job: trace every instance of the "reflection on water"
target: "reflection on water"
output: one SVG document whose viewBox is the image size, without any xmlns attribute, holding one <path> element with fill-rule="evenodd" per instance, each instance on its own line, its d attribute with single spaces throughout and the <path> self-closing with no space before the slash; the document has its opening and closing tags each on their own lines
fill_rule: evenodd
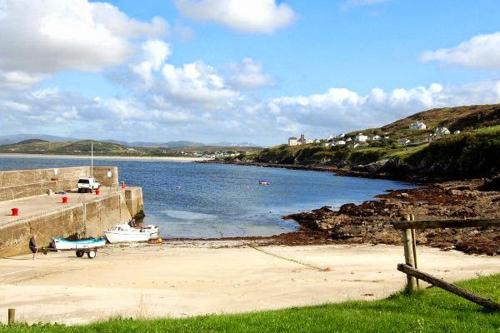
<svg viewBox="0 0 500 333">
<path fill-rule="evenodd" d="M 315 209 L 325 205 L 336 207 L 348 202 L 361 202 L 370 199 L 388 189 L 395 189 L 411 186 L 407 184 L 393 181 L 334 176 L 330 173 L 245 166 L 129 160 L 97 160 L 95 165 L 115 165 L 119 167 L 120 178 L 130 185 L 142 186 L 144 191 L 146 223 L 159 224 L 163 237 L 222 237 L 245 236 L 267 236 L 295 230 L 297 226 L 294 221 L 282 221 L 281 216 L 305 210 Z M 22 158 L 0 157 L 0 169 L 46 168 L 81 165 L 87 161 L 61 158 Z M 261 178 L 271 181 L 271 186 L 263 186 L 258 183 Z"/>
</svg>

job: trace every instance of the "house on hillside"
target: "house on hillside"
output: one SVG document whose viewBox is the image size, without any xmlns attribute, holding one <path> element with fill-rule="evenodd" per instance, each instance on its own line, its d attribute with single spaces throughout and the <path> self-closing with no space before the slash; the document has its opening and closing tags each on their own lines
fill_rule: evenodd
<svg viewBox="0 0 500 333">
<path fill-rule="evenodd" d="M 450 133 L 449 129 L 448 129 L 445 127 L 437 127 L 434 132 L 436 136 L 438 136 L 449 135 Z"/>
<path fill-rule="evenodd" d="M 411 140 L 407 139 L 408 138 L 405 138 L 401 139 L 397 142 L 400 142 L 398 143 L 405 146 L 411 143 Z"/>
<path fill-rule="evenodd" d="M 369 137 L 361 133 L 357 133 L 359 134 L 355 137 L 355 141 L 360 142 L 365 142 L 369 140 Z"/>
<path fill-rule="evenodd" d="M 289 137 L 288 141 L 288 145 L 291 146 L 296 146 L 298 145 L 298 141 L 296 137 Z"/>
<path fill-rule="evenodd" d="M 427 128 L 427 127 L 424 122 L 418 121 L 410 124 L 409 129 L 416 130 L 426 130 Z"/>
<path fill-rule="evenodd" d="M 383 138 L 379 135 L 376 135 L 372 137 L 373 142 L 374 141 L 378 141 L 382 139 Z"/>
<path fill-rule="evenodd" d="M 303 134 L 302 133 L 300 137 L 297 141 L 299 145 L 303 145 L 307 143 L 306 138 L 305 140 L 305 135 Z"/>
</svg>

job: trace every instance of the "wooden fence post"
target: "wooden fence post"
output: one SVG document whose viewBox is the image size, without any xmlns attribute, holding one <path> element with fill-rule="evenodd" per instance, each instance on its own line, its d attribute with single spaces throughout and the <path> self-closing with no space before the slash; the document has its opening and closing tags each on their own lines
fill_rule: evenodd
<svg viewBox="0 0 500 333">
<path fill-rule="evenodd" d="M 13 325 L 15 322 L 15 309 L 11 308 L 9 309 L 8 310 L 8 325 Z"/>
<path fill-rule="evenodd" d="M 402 232 L 405 259 L 405 263 L 411 267 L 415 267 L 415 263 L 413 247 L 413 237 L 411 229 L 404 229 Z M 407 292 L 412 293 L 416 291 L 417 287 L 416 281 L 415 277 L 411 276 L 412 275 L 407 274 L 407 284 L 406 288 Z M 406 215 L 406 221 L 410 221 L 411 219 L 410 215 Z"/>
<path fill-rule="evenodd" d="M 414 263 L 414 268 L 417 269 L 418 269 L 417 251 L 416 248 L 416 233 L 415 229 L 411 229 L 412 237 L 412 244 Z M 418 290 L 420 287 L 419 280 L 417 277 L 416 281 L 416 285 Z M 416 215 L 412 214 L 410 216 L 411 221 L 415 221 L 415 216 Z"/>
</svg>

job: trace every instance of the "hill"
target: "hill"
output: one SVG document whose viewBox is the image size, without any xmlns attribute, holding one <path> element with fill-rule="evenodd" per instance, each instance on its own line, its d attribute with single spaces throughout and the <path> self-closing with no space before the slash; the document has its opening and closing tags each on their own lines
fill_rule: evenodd
<svg viewBox="0 0 500 333">
<path fill-rule="evenodd" d="M 11 144 L 0 145 L 0 153 L 44 154 L 61 155 L 89 155 L 93 143 L 94 155 L 111 156 L 163 156 L 206 157 L 226 157 L 235 154 L 243 153 L 247 151 L 258 149 L 254 147 L 241 147 L 201 146 L 185 146 L 186 142 L 171 145 L 173 147 L 149 146 L 144 147 L 138 146 L 130 146 L 114 142 L 110 142 L 90 140 L 83 140 L 64 142 L 54 142 L 38 139 L 30 139 Z"/>
<path fill-rule="evenodd" d="M 319 143 L 295 146 L 282 145 L 263 150 L 258 153 L 240 155 L 232 161 L 236 162 L 313 167 L 329 167 L 346 171 L 360 173 L 370 176 L 386 176 L 393 178 L 418 180 L 439 178 L 444 179 L 468 178 L 497 175 L 500 169 L 500 105 L 467 106 L 435 109 L 421 112 L 381 127 L 348 132 L 342 139 L 337 139 L 330 142 L 323 140 Z M 355 137 L 359 132 L 369 136 L 379 135 L 380 139 L 364 142 L 356 142 Z M 454 134 L 438 136 L 430 136 L 438 126 L 447 127 Z M 428 127 L 424 130 L 409 129 L 410 124 L 417 121 L 424 122 Z M 342 145 L 335 144 L 342 140 Z"/>
</svg>

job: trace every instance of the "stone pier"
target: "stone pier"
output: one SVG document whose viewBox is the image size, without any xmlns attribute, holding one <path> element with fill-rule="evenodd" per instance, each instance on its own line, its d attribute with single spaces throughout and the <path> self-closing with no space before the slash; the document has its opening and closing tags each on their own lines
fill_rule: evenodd
<svg viewBox="0 0 500 333">
<path fill-rule="evenodd" d="M 90 237 L 101 236 L 105 230 L 119 223 L 127 223 L 133 216 L 143 212 L 142 188 L 130 187 L 122 190 L 119 186 L 118 169 L 114 167 L 71 167 L 65 168 L 42 169 L 0 172 L 0 257 L 12 256 L 28 252 L 28 244 L 31 236 L 36 234 L 38 246 L 48 246 L 53 237 Z M 92 176 L 102 184 L 99 195 L 88 193 L 76 193 L 76 185 L 79 178 Z M 11 208 L 19 208 L 19 216 L 11 216 Z M 68 197 L 68 203 L 62 204 L 62 196 Z"/>
</svg>

